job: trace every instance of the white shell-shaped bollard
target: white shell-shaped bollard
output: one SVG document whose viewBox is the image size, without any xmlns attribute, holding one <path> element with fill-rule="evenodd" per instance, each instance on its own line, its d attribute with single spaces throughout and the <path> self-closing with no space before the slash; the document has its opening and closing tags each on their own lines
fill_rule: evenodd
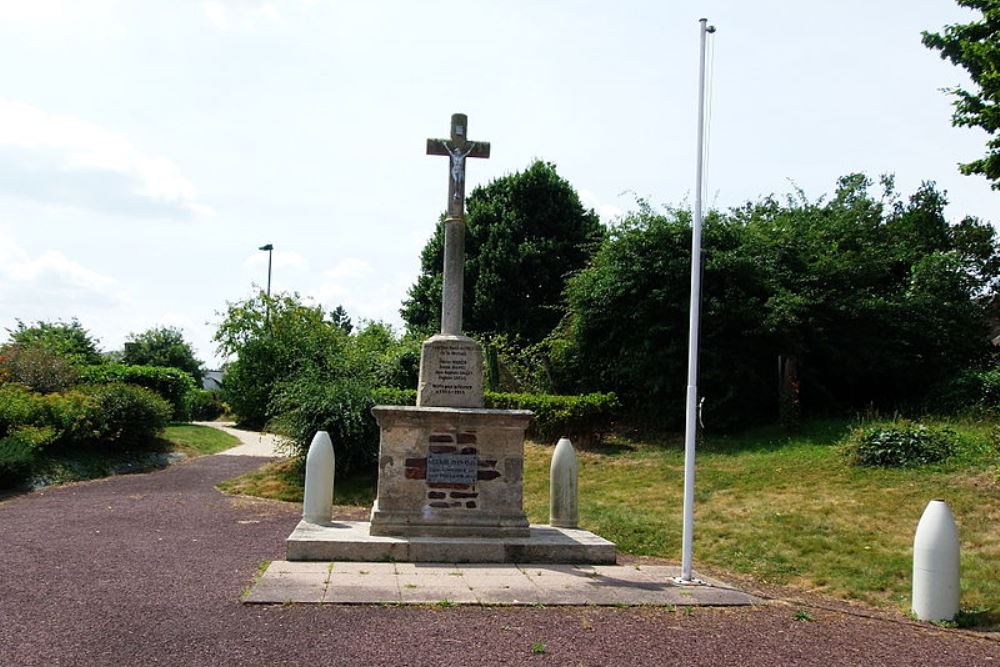
<svg viewBox="0 0 1000 667">
<path fill-rule="evenodd" d="M 568 438 L 563 437 L 558 442 L 553 453 L 550 469 L 550 526 L 566 528 L 578 528 L 578 469 L 575 451 L 571 442 Z"/>
<path fill-rule="evenodd" d="M 307 454 L 306 461 L 303 513 L 303 518 L 306 522 L 319 524 L 331 521 L 334 490 L 335 457 L 331 439 L 326 431 L 318 431 L 314 437 Z"/>
<path fill-rule="evenodd" d="M 914 541 L 912 598 L 912 611 L 918 619 L 928 621 L 953 620 L 960 610 L 960 550 L 958 532 L 952 513 L 944 500 L 932 500 L 927 506 L 917 526 Z"/>
</svg>

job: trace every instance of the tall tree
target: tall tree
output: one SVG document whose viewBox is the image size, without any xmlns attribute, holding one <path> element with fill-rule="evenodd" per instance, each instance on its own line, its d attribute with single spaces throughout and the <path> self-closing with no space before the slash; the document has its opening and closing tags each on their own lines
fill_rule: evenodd
<svg viewBox="0 0 1000 667">
<path fill-rule="evenodd" d="M 941 57 L 967 70 L 974 85 L 970 91 L 957 86 L 946 90 L 955 97 L 952 121 L 955 126 L 971 127 L 978 126 L 992 136 L 987 142 L 987 151 L 985 157 L 960 165 L 963 174 L 981 174 L 990 180 L 992 189 L 1000 189 L 1000 0 L 956 0 L 958 5 L 981 12 L 981 20 L 946 26 L 943 33 L 922 32 L 922 43 L 929 48 L 939 50 Z"/>
<path fill-rule="evenodd" d="M 57 321 L 53 322 L 38 321 L 31 326 L 18 319 L 16 329 L 8 329 L 9 343 L 25 348 L 39 348 L 64 357 L 74 363 L 83 364 L 98 364 L 103 361 L 98 348 L 98 342 L 81 324 L 77 319 L 73 318 L 70 322 Z"/>
<path fill-rule="evenodd" d="M 197 386 L 201 385 L 203 373 L 202 362 L 197 359 L 191 346 L 184 338 L 182 333 L 178 328 L 165 326 L 151 329 L 138 334 L 132 333 L 124 345 L 121 362 L 130 365 L 141 365 L 170 367 L 179 369 L 189 374 L 195 382 Z"/>
<path fill-rule="evenodd" d="M 801 386 L 802 407 L 815 411 L 874 405 L 892 409 L 921 401 L 933 385 L 986 360 L 989 350 L 983 296 L 994 292 L 1000 274 L 995 229 L 971 217 L 951 225 L 943 216 L 945 197 L 929 183 L 902 201 L 884 178 L 885 194 L 874 197 L 869 179 L 857 174 L 842 178 L 832 198 L 815 202 L 793 197 L 784 203 L 772 197 L 706 219 L 702 315 L 700 388 L 706 398 L 705 422 L 715 425 L 776 416 L 778 403 L 778 359 L 792 360 L 797 372 L 786 378 Z M 552 349 L 558 391 L 615 390 L 626 404 L 647 418 L 678 423 L 683 409 L 690 256 L 690 217 L 686 211 L 653 212 L 647 205 L 617 225 L 587 268 L 571 279 L 566 291 L 571 310 Z"/>
<path fill-rule="evenodd" d="M 506 333 L 528 343 L 537 342 L 549 334 L 564 314 L 562 294 L 567 277 L 583 268 L 605 234 L 598 217 L 593 211 L 584 209 L 573 187 L 557 174 L 555 165 L 537 160 L 525 170 L 497 179 L 485 186 L 476 188 L 468 199 L 465 269 L 464 328 L 473 333 Z M 401 314 L 411 330 L 430 331 L 436 328 L 440 317 L 442 280 L 443 229 L 441 223 L 421 253 L 421 272 L 403 304 Z"/>
</svg>

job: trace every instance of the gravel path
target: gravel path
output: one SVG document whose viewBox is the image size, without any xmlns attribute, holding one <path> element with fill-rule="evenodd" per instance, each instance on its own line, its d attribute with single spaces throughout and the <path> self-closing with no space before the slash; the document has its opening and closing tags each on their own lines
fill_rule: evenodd
<svg viewBox="0 0 1000 667">
<path fill-rule="evenodd" d="M 283 558 L 283 541 L 299 519 L 298 505 L 228 497 L 214 490 L 213 484 L 261 465 L 260 458 L 211 455 L 152 473 L 124 476 L 31 493 L 0 502 L 0 665 L 14 667 L 69 665 L 449 665 L 795 665 L 1000 665 L 1000 643 L 965 633 L 811 608 L 812 623 L 793 620 L 798 606 L 778 603 L 755 608 L 694 610 L 590 608 L 408 608 L 357 606 L 243 606 L 238 599 L 263 560 Z"/>
<path fill-rule="evenodd" d="M 220 455 L 276 458 L 281 456 L 280 449 L 280 438 L 272 434 L 244 430 L 235 428 L 233 422 L 193 422 L 194 424 L 217 429 L 234 436 L 239 439 L 242 444 L 219 453 Z"/>
</svg>

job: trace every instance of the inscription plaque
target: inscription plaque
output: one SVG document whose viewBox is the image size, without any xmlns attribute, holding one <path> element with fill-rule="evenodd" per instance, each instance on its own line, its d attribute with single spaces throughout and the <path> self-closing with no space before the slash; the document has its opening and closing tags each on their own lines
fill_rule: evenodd
<svg viewBox="0 0 1000 667">
<path fill-rule="evenodd" d="M 429 453 L 427 459 L 427 466 L 426 479 L 427 483 L 442 483 L 472 485 L 476 484 L 478 472 L 478 456 L 474 454 L 445 454 Z"/>
</svg>

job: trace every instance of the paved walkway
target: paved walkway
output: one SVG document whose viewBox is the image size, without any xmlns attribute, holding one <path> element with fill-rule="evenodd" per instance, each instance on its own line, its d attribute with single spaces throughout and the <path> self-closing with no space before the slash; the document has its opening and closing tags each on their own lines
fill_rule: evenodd
<svg viewBox="0 0 1000 667">
<path fill-rule="evenodd" d="M 133 665 L 228 666 L 336 664 L 418 666 L 555 664 L 559 665 L 907 665 L 999 665 L 1000 642 L 911 622 L 900 616 L 862 617 L 850 609 L 838 611 L 796 601 L 736 608 L 484 607 L 333 605 L 247 605 L 240 602 L 264 561 L 284 558 L 284 541 L 301 517 L 300 505 L 225 496 L 214 488 L 218 482 L 260 467 L 261 458 L 209 455 L 148 474 L 127 475 L 29 493 L 0 502 L 0 665 L 15 667 Z"/>
<path fill-rule="evenodd" d="M 225 432 L 238 438 L 242 444 L 219 453 L 220 455 L 277 458 L 284 455 L 281 449 L 281 438 L 272 434 L 236 429 L 233 422 L 213 422 L 192 422 L 198 425 L 214 428 Z"/>
<path fill-rule="evenodd" d="M 700 586 L 680 585 L 672 580 L 680 574 L 680 567 L 648 565 L 461 564 L 382 562 L 342 562 L 274 561 L 255 584 L 245 602 L 253 603 L 404 604 L 545 606 L 638 606 L 642 605 L 709 606 L 730 606 L 754 604 L 762 601 L 715 580 Z"/>
</svg>

